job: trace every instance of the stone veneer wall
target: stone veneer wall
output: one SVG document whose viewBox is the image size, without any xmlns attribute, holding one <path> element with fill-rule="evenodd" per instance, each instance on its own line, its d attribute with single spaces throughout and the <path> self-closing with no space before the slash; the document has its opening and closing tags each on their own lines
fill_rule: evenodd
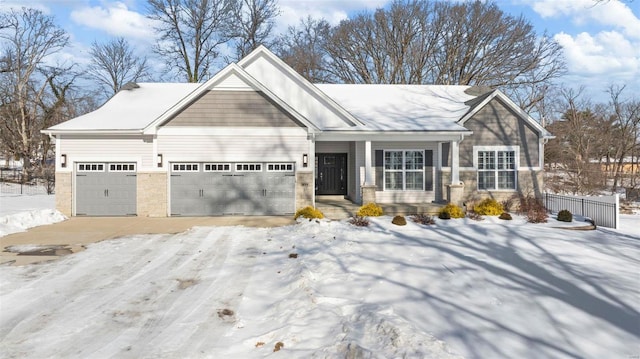
<svg viewBox="0 0 640 359">
<path fill-rule="evenodd" d="M 296 210 L 303 208 L 307 206 L 313 206 L 313 202 L 315 187 L 314 175 L 313 172 L 297 172 L 296 175 L 295 202 Z"/>
<path fill-rule="evenodd" d="M 55 197 L 56 209 L 69 218 L 72 214 L 73 203 L 72 178 L 72 172 L 55 172 Z"/>
<path fill-rule="evenodd" d="M 518 171 L 517 186 L 517 191 L 477 191 L 477 176 L 475 171 L 460 171 L 460 179 L 464 182 L 465 186 L 463 197 L 464 201 L 473 203 L 481 200 L 485 198 L 493 198 L 500 202 L 516 195 L 533 196 L 540 198 L 544 189 L 543 178 L 544 171 L 527 171 Z"/>
<path fill-rule="evenodd" d="M 137 212 L 138 216 L 153 217 L 166 217 L 168 212 L 167 211 L 168 200 L 167 199 L 167 174 L 162 172 L 137 172 Z"/>
</svg>

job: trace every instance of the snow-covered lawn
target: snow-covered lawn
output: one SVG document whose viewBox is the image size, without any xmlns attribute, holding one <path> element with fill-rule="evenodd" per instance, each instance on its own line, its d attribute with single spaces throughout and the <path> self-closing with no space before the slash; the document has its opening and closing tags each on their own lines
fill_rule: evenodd
<svg viewBox="0 0 640 359">
<path fill-rule="evenodd" d="M 177 235 L 143 235 L 95 243 L 86 250 L 46 264 L 18 267 L 0 266 L 0 357 L 117 358 L 248 358 L 271 357 L 294 358 L 636 358 L 640 353 L 640 216 L 623 216 L 623 230 L 572 231 L 525 223 L 520 217 L 508 222 L 490 218 L 481 222 L 466 220 L 439 221 L 433 226 L 394 226 L 388 217 L 374 218 L 368 228 L 353 227 L 345 222 L 305 222 L 289 227 L 262 229 L 240 227 L 196 228 Z"/>
</svg>

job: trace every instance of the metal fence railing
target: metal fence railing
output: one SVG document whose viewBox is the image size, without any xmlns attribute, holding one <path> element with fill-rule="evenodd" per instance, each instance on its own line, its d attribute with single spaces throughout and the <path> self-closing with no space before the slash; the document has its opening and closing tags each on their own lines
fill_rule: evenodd
<svg viewBox="0 0 640 359">
<path fill-rule="evenodd" d="M 552 212 L 558 212 L 561 210 L 569 210 L 572 214 L 590 218 L 598 226 L 618 229 L 619 223 L 619 195 L 593 197 L 585 196 L 571 196 L 546 193 L 544 195 L 545 207 Z"/>
<path fill-rule="evenodd" d="M 55 190 L 55 180 L 53 175 L 45 177 L 36 177 L 24 178 L 20 169 L 10 168 L 0 168 L 0 194 L 23 195 L 48 194 L 54 194 Z"/>
</svg>

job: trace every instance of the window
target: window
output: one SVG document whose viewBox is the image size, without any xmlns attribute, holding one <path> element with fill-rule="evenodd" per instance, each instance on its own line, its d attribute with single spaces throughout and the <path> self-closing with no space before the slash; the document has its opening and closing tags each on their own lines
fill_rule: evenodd
<svg viewBox="0 0 640 359">
<path fill-rule="evenodd" d="M 199 170 L 199 164 L 197 163 L 174 163 L 173 165 L 172 163 L 172 168 L 173 172 L 198 172 Z"/>
<path fill-rule="evenodd" d="M 78 164 L 78 172 L 103 172 L 104 170 L 104 164 L 102 163 L 80 163 L 82 164 Z"/>
<path fill-rule="evenodd" d="M 424 151 L 418 150 L 407 150 L 403 151 L 385 151 L 384 156 L 384 174 L 385 190 L 424 190 Z"/>
<path fill-rule="evenodd" d="M 517 151 L 510 148 L 497 148 L 493 149 L 489 148 L 483 148 L 475 151 L 477 164 L 478 190 L 516 190 L 517 163 Z"/>
<path fill-rule="evenodd" d="M 239 172 L 261 172 L 262 170 L 262 164 L 258 163 L 240 163 L 236 164 L 236 171 Z"/>
<path fill-rule="evenodd" d="M 293 170 L 293 164 L 289 163 L 268 163 L 267 166 L 267 172 L 292 172 Z"/>
<path fill-rule="evenodd" d="M 113 164 L 109 164 L 109 171 L 112 172 L 135 172 L 135 164 L 127 163 L 111 163 Z"/>
<path fill-rule="evenodd" d="M 232 166 L 228 163 L 207 163 L 205 164 L 204 165 L 204 171 L 207 172 L 230 172 L 231 170 L 230 166 Z"/>
</svg>

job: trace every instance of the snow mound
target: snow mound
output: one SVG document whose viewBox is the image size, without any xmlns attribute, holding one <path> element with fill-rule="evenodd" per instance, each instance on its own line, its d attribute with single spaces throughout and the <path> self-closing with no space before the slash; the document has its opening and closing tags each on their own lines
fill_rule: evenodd
<svg viewBox="0 0 640 359">
<path fill-rule="evenodd" d="M 433 336 L 418 329 L 408 321 L 395 314 L 392 308 L 380 309 L 367 305 L 362 305 L 358 311 L 343 322 L 343 330 L 345 336 L 341 343 L 337 344 L 333 353 L 336 357 L 355 358 L 423 358 L 460 359 L 464 357 L 452 353 L 446 344 Z"/>
<path fill-rule="evenodd" d="M 10 234 L 24 231 L 33 227 L 60 222 L 67 219 L 61 212 L 53 209 L 42 209 L 38 210 L 33 210 L 16 213 L 0 217 L 0 237 Z"/>
</svg>

